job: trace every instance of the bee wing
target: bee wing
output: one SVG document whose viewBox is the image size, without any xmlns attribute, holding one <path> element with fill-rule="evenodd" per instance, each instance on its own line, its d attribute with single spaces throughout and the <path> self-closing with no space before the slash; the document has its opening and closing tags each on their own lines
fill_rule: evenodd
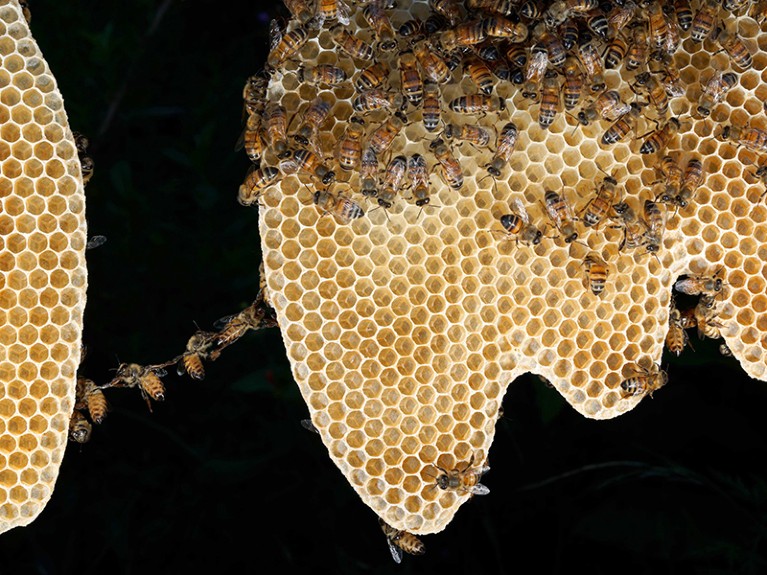
<svg viewBox="0 0 767 575">
<path fill-rule="evenodd" d="M 274 50 L 282 39 L 282 32 L 279 25 L 278 21 L 275 19 L 271 19 L 269 26 L 270 52 Z"/>
<path fill-rule="evenodd" d="M 240 314 L 236 313 L 235 314 L 231 314 L 222 317 L 218 319 L 213 323 L 213 327 L 218 330 L 222 329 L 228 326 L 231 321 Z"/>
<path fill-rule="evenodd" d="M 548 60 L 548 53 L 545 51 L 537 51 L 532 54 L 526 76 L 526 80 L 529 80 L 533 78 L 542 75 L 547 66 Z"/>
<path fill-rule="evenodd" d="M 86 250 L 94 249 L 102 245 L 107 242 L 107 237 L 103 235 L 95 235 L 88 239 L 86 246 Z"/>
<path fill-rule="evenodd" d="M 295 174 L 298 170 L 299 166 L 298 162 L 292 157 L 286 159 L 279 162 L 279 167 L 282 172 L 287 175 Z"/>
<path fill-rule="evenodd" d="M 527 225 L 530 221 L 529 215 L 521 200 L 515 197 L 512 201 L 513 210 L 516 214 L 522 218 L 523 222 Z"/>
<path fill-rule="evenodd" d="M 319 430 L 315 427 L 311 420 L 312 419 L 302 419 L 300 422 L 301 426 L 305 429 L 312 432 L 319 434 Z"/>
<path fill-rule="evenodd" d="M 474 495 L 484 495 L 489 494 L 490 491 L 489 488 L 482 484 L 478 483 L 472 487 L 471 492 Z"/>
<path fill-rule="evenodd" d="M 391 555 L 396 564 L 400 564 L 402 560 L 403 554 L 403 550 L 398 547 L 392 542 L 391 538 L 387 537 L 387 541 Z"/>
<path fill-rule="evenodd" d="M 351 10 L 348 4 L 345 3 L 344 0 L 337 0 L 337 18 L 338 22 L 346 26 L 350 23 Z"/>
</svg>

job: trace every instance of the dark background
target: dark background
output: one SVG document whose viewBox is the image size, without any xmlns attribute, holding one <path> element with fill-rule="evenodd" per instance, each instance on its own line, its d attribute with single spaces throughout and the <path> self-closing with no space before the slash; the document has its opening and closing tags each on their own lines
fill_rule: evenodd
<svg viewBox="0 0 767 575">
<path fill-rule="evenodd" d="M 52 500 L 34 524 L 0 535 L 0 573 L 80 574 L 186 573 L 205 568 L 217 573 L 270 573 L 267 563 L 318 573 L 570 573 L 584 567 L 591 573 L 764 573 L 767 566 L 764 537 L 767 533 L 766 430 L 767 386 L 745 376 L 735 360 L 719 357 L 714 342 L 693 341 L 697 351 L 669 358 L 670 384 L 619 419 L 601 422 L 584 419 L 535 377 L 521 377 L 508 391 L 491 456 L 493 469 L 484 480 L 492 492 L 465 505 L 443 533 L 424 537 L 428 554 L 394 565 L 375 518 L 331 462 L 321 441 L 298 424 L 308 413 L 292 379 L 279 332 L 275 329 L 249 334 L 207 367 L 208 377 L 201 383 L 169 373 L 167 400 L 150 413 L 136 390 L 110 390 L 111 414 L 86 445 L 69 444 Z M 258 70 L 266 55 L 268 15 L 254 1 L 251 8 L 225 1 L 33 1 L 32 29 L 63 93 L 72 128 L 89 136 L 97 169 L 87 189 L 90 233 L 107 235 L 107 244 L 89 253 L 89 292 L 84 340 L 91 351 L 81 371 L 99 383 L 107 382 L 119 362 L 158 363 L 179 355 L 196 326 L 209 330 L 216 319 L 244 308 L 257 293 L 260 255 L 256 210 L 238 205 L 236 192 L 249 164 L 243 152 L 232 149 L 241 129 L 241 89 L 246 77 Z"/>
</svg>

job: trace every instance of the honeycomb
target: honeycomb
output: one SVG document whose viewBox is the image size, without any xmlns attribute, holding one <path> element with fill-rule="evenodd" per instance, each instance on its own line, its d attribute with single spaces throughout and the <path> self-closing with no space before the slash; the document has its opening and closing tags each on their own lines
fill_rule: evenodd
<svg viewBox="0 0 767 575">
<path fill-rule="evenodd" d="M 0 160 L 2 168 L 0 179 L 0 328 L 0 518 L 0 532 L 31 522 L 41 511 L 52 494 L 66 445 L 69 419 L 73 409 L 76 371 L 79 360 L 82 322 L 87 282 L 84 254 L 86 241 L 85 204 L 78 156 L 57 84 L 30 32 L 17 1 L 0 1 Z"/>
<path fill-rule="evenodd" d="M 645 395 L 622 394 L 621 383 L 643 369 L 646 374 L 661 362 L 674 282 L 681 276 L 719 276 L 726 286 L 716 298 L 721 335 L 745 371 L 753 378 L 767 381 L 767 207 L 762 197 L 765 185 L 753 174 L 760 161 L 758 151 L 721 138 L 724 125 L 767 129 L 763 105 L 767 98 L 767 35 L 751 15 L 721 15 L 754 57 L 751 67 L 741 70 L 711 37 L 695 43 L 687 31 L 673 56 L 684 92 L 670 99 L 668 115 L 655 110 L 633 85 L 646 66 L 631 72 L 625 64 L 603 71 L 607 89 L 617 90 L 624 102 L 640 102 L 640 112 L 631 135 L 610 146 L 600 141 L 611 122 L 597 120 L 580 127 L 574 115 L 559 110 L 547 130 L 539 124 L 540 103 L 525 97 L 521 86 L 494 78 L 492 96 L 501 98 L 506 106 L 486 113 L 465 114 L 449 109 L 454 99 L 479 93 L 476 84 L 460 66 L 439 87 L 442 123 L 435 132 L 425 130 L 420 106 L 404 108 L 404 126 L 378 161 L 379 179 L 392 158 L 420 153 L 428 159 L 431 203 L 418 207 L 411 188 L 402 187 L 388 210 L 363 195 L 359 170 L 343 170 L 331 151 L 356 116 L 365 120 L 365 138 L 395 115 L 389 106 L 363 114 L 354 110 L 355 83 L 362 69 L 376 61 L 389 66 L 383 87 L 395 92 L 402 89 L 398 58 L 409 42 L 398 36 L 399 50 L 384 51 L 361 6 L 352 6 L 347 32 L 376 48 L 373 60 L 353 58 L 337 48 L 328 22 L 312 30 L 295 54 L 280 61 L 269 82 L 266 101 L 283 106 L 290 118 L 304 115 L 318 94 L 332 105 L 318 132 L 323 160 L 337 175 L 333 183 L 298 170 L 267 149 L 260 164 L 285 168 L 278 182 L 261 189 L 257 204 L 265 278 L 295 378 L 328 453 L 363 501 L 394 529 L 417 534 L 439 533 L 471 497 L 470 490 L 438 488 L 438 474 L 486 464 L 505 390 L 522 373 L 544 376 L 576 411 L 589 418 L 607 420 L 635 408 Z M 664 224 L 656 252 L 622 246 L 625 234 L 615 217 L 593 227 L 583 225 L 582 212 L 607 174 L 617 180 L 617 197 L 641 215 L 644 202 L 657 197 L 660 158 L 668 153 L 684 169 L 692 158 L 702 161 L 703 181 L 687 207 L 659 205 Z M 486 168 L 493 151 L 478 145 L 446 141 L 462 169 L 463 186 L 450 186 L 437 162 L 433 143 L 447 126 L 482 125 L 497 136 L 509 120 L 518 127 L 518 142 L 498 177 L 490 177 Z M 573 208 L 578 239 L 569 244 L 547 215 L 543 201 L 546 191 L 558 192 Z M 734 70 L 738 80 L 706 118 L 695 113 L 704 87 L 716 70 Z M 514 240 L 499 223 L 520 203 L 544 235 L 538 245 Z M 430 3 L 402 1 L 386 11 L 395 31 L 410 19 L 426 20 L 433 12 Z M 640 154 L 643 136 L 664 124 L 668 116 L 680 119 L 662 154 Z M 313 83 L 299 70 L 329 64 L 343 69 L 347 80 L 336 84 Z M 588 289 L 584 274 L 600 256 L 609 270 L 603 291 Z M 326 191 L 339 202 L 315 206 L 316 193 Z M 348 220 L 350 202 L 362 210 Z M 294 18 L 285 30 L 300 26 Z"/>
</svg>

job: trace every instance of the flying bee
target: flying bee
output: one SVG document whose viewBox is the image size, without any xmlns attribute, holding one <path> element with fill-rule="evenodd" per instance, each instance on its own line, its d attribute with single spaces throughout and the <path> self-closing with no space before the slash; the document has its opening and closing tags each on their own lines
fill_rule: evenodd
<svg viewBox="0 0 767 575">
<path fill-rule="evenodd" d="M 492 177 L 500 177 L 502 168 L 508 164 L 511 156 L 516 146 L 518 138 L 518 130 L 516 125 L 512 122 L 508 122 L 502 128 L 497 140 L 496 150 L 490 162 L 485 168 Z"/>
<path fill-rule="evenodd" d="M 457 48 L 464 47 L 470 47 L 481 43 L 487 39 L 488 37 L 483 20 L 472 20 L 460 24 L 450 29 L 441 32 L 438 37 L 439 43 L 445 51 L 449 52 Z"/>
<path fill-rule="evenodd" d="M 672 304 L 669 315 L 669 328 L 665 340 L 666 346 L 670 352 L 679 356 L 689 343 L 689 336 L 682 326 L 681 313 L 672 302 Z"/>
<path fill-rule="evenodd" d="M 719 313 L 716 309 L 715 300 L 714 296 L 702 294 L 697 304 L 694 309 L 694 314 L 698 336 L 701 340 L 706 338 L 717 339 L 721 338 L 721 329 L 725 328 L 721 322 L 717 320 Z"/>
<path fill-rule="evenodd" d="M 373 2 L 366 5 L 363 11 L 363 16 L 373 29 L 378 40 L 378 47 L 384 52 L 389 52 L 393 50 L 397 47 L 394 30 L 390 20 L 383 8 Z"/>
<path fill-rule="evenodd" d="M 701 90 L 701 95 L 698 103 L 697 110 L 698 114 L 705 118 L 709 116 L 712 108 L 717 104 L 722 101 L 727 92 L 734 86 L 737 81 L 737 75 L 732 72 L 726 72 L 716 71 Z"/>
<path fill-rule="evenodd" d="M 285 108 L 275 102 L 271 102 L 265 106 L 263 117 L 264 129 L 268 145 L 272 151 L 278 158 L 283 159 L 289 157 L 291 154 L 288 144 L 287 128 L 288 128 L 287 114 Z"/>
<path fill-rule="evenodd" d="M 604 71 L 601 57 L 594 44 L 588 36 L 584 34 L 579 40 L 578 49 L 578 56 L 584 68 L 591 91 L 595 93 L 603 91 L 606 86 L 604 78 Z"/>
<path fill-rule="evenodd" d="M 674 197 L 674 203 L 680 208 L 685 208 L 697 190 L 703 182 L 704 176 L 702 162 L 695 158 L 691 158 L 688 162 L 684 172 L 679 193 Z"/>
<path fill-rule="evenodd" d="M 362 155 L 362 143 L 365 133 L 364 121 L 352 115 L 343 136 L 338 141 L 336 149 L 336 158 L 341 168 L 345 170 L 351 170 L 355 169 L 359 166 Z"/>
<path fill-rule="evenodd" d="M 464 179 L 462 166 L 445 143 L 440 138 L 432 142 L 430 146 L 438 162 L 442 169 L 442 174 L 444 179 L 451 189 L 458 190 L 463 186 Z"/>
<path fill-rule="evenodd" d="M 422 118 L 425 130 L 432 132 L 437 130 L 441 117 L 441 104 L 439 87 L 435 82 L 426 81 L 424 84 L 424 98 L 422 108 Z"/>
<path fill-rule="evenodd" d="M 340 25 L 346 26 L 350 23 L 351 9 L 344 0 L 315 0 L 317 4 L 314 22 L 314 26 L 318 28 L 322 26 L 326 22 L 331 22 L 336 21 Z"/>
<path fill-rule="evenodd" d="M 276 70 L 290 58 L 296 54 L 304 45 L 307 41 L 309 36 L 307 30 L 300 26 L 284 34 L 282 33 L 276 20 L 272 20 L 270 24 L 270 51 L 267 57 L 267 65 L 269 70 Z"/>
<path fill-rule="evenodd" d="M 74 410 L 70 419 L 68 429 L 68 438 L 72 441 L 82 444 L 87 443 L 90 439 L 92 432 L 92 425 L 79 410 Z"/>
<path fill-rule="evenodd" d="M 591 252 L 584 258 L 583 265 L 586 272 L 584 280 L 584 286 L 592 291 L 594 295 L 599 296 L 603 293 L 609 273 L 609 268 L 603 259 L 595 252 Z"/>
<path fill-rule="evenodd" d="M 293 139 L 303 146 L 307 146 L 311 144 L 315 149 L 319 149 L 319 145 L 317 138 L 321 124 L 326 120 L 332 106 L 331 102 L 318 95 L 309 105 L 302 115 L 302 122 L 295 134 L 293 134 Z"/>
<path fill-rule="evenodd" d="M 488 96 L 492 93 L 494 85 L 493 75 L 489 67 L 481 60 L 475 56 L 469 56 L 464 62 L 464 70 L 466 70 L 479 91 Z"/>
<path fill-rule="evenodd" d="M 752 55 L 747 47 L 740 38 L 737 33 L 723 30 L 719 33 L 717 40 L 728 55 L 733 64 L 738 67 L 745 70 L 751 68 L 753 61 Z"/>
<path fill-rule="evenodd" d="M 663 85 L 653 75 L 648 72 L 644 72 L 636 75 L 635 79 L 637 84 L 647 95 L 649 102 L 655 109 L 660 117 L 665 116 L 669 108 L 669 98 Z M 636 92 L 632 86 L 632 91 Z"/>
<path fill-rule="evenodd" d="M 363 149 L 360 165 L 360 171 L 361 193 L 367 197 L 375 197 L 378 193 L 377 179 L 378 171 L 378 162 L 377 155 L 374 149 L 368 145 Z"/>
<path fill-rule="evenodd" d="M 335 180 L 335 173 L 326 166 L 317 154 L 307 149 L 298 149 L 292 152 L 292 157 L 280 162 L 280 167 L 284 174 L 290 175 L 299 172 L 303 172 L 318 177 L 323 183 L 327 185 Z"/>
<path fill-rule="evenodd" d="M 416 58 L 412 51 L 406 51 L 399 54 L 399 64 L 401 89 L 410 104 L 417 108 L 422 103 L 423 97 L 423 81 L 421 77 Z"/>
<path fill-rule="evenodd" d="M 470 143 L 477 147 L 485 147 L 489 145 L 491 137 L 490 131 L 486 128 L 475 124 L 457 126 L 454 124 L 447 124 L 443 132 L 444 137 L 449 140 L 454 139 Z"/>
<path fill-rule="evenodd" d="M 562 105 L 560 92 L 561 88 L 558 77 L 555 71 L 548 72 L 542 82 L 541 89 L 541 96 L 538 120 L 539 127 L 544 130 L 548 129 L 554 121 L 555 117 L 561 110 Z"/>
<path fill-rule="evenodd" d="M 384 108 L 398 110 L 402 107 L 403 102 L 403 98 L 401 94 L 397 92 L 390 92 L 381 88 L 372 88 L 361 92 L 352 100 L 352 106 L 356 112 L 369 112 L 382 109 Z"/>
<path fill-rule="evenodd" d="M 681 168 L 673 157 L 667 155 L 663 157 L 659 169 L 664 181 L 664 189 L 655 200 L 661 203 L 673 203 L 681 187 L 683 172 Z"/>
<path fill-rule="evenodd" d="M 351 34 L 342 24 L 337 24 L 330 28 L 330 32 L 333 39 L 339 49 L 354 59 L 363 60 L 372 60 L 374 55 L 374 48 L 369 44 Z"/>
<path fill-rule="evenodd" d="M 165 397 L 165 388 L 161 378 L 167 373 L 158 366 L 144 366 L 134 363 L 128 364 L 124 363 L 119 366 L 115 377 L 106 387 L 127 387 L 132 388 L 137 387 L 140 391 L 145 400 L 151 413 L 151 404 L 150 399 L 156 401 L 164 401 Z"/>
<path fill-rule="evenodd" d="M 422 155 L 415 153 L 408 159 L 407 172 L 407 176 L 411 184 L 413 196 L 415 200 L 415 206 L 422 207 L 430 203 L 430 186 L 429 177 L 426 160 Z"/>
<path fill-rule="evenodd" d="M 509 235 L 515 236 L 516 243 L 521 242 L 527 245 L 536 245 L 540 244 L 543 235 L 541 230 L 530 222 L 530 218 L 522 202 L 515 197 L 512 201 L 512 214 L 505 214 L 500 217 L 500 222 Z"/>
<path fill-rule="evenodd" d="M 343 195 L 335 195 L 326 190 L 318 190 L 314 195 L 313 199 L 315 204 L 322 211 L 333 215 L 344 224 L 349 224 L 355 219 L 362 217 L 364 213 L 363 209 L 355 202 L 349 198 Z"/>
<path fill-rule="evenodd" d="M 637 25 L 633 30 L 631 42 L 624 61 L 624 66 L 627 71 L 635 71 L 641 66 L 645 65 L 648 59 L 649 52 L 648 43 L 648 35 L 646 29 L 641 25 Z"/>
<path fill-rule="evenodd" d="M 668 33 L 668 27 L 663 9 L 659 0 L 654 0 L 647 8 L 647 19 L 649 31 L 649 37 L 651 45 L 657 49 L 661 49 L 665 46 Z"/>
<path fill-rule="evenodd" d="M 461 10 L 460 3 L 456 0 L 430 0 L 429 4 L 434 11 L 445 19 L 451 27 L 455 27 L 464 17 Z"/>
<path fill-rule="evenodd" d="M 361 70 L 354 83 L 357 91 L 360 92 L 380 87 L 389 75 L 389 69 L 385 64 L 378 62 L 375 63 Z"/>
<path fill-rule="evenodd" d="M 691 276 L 677 281 L 674 285 L 675 290 L 688 295 L 698 295 L 715 296 L 721 293 L 724 286 L 726 285 L 721 277 L 717 277 L 718 274 L 713 276 Z"/>
<path fill-rule="evenodd" d="M 564 241 L 569 244 L 578 238 L 578 234 L 574 223 L 575 219 L 570 206 L 564 196 L 548 189 L 545 193 L 543 202 L 546 213 L 552 221 L 558 230 L 564 237 Z"/>
<path fill-rule="evenodd" d="M 398 113 L 396 113 L 389 118 L 369 136 L 368 142 L 368 146 L 375 152 L 376 156 L 379 156 L 390 147 L 394 140 L 407 122 L 407 117 Z"/>
<path fill-rule="evenodd" d="M 306 26 L 308 24 L 314 19 L 316 11 L 312 5 L 312 2 L 305 0 L 282 0 L 285 6 L 291 14 L 302 26 Z"/>
<path fill-rule="evenodd" d="M 610 210 L 617 190 L 617 182 L 612 176 L 606 176 L 594 195 L 590 200 L 583 210 L 585 213 L 583 217 L 584 225 L 588 227 L 598 227 Z"/>
<path fill-rule="evenodd" d="M 193 379 L 199 381 L 203 380 L 205 376 L 205 372 L 203 361 L 209 359 L 213 360 L 217 359 L 220 354 L 220 350 L 215 350 L 211 351 L 217 333 L 198 330 L 190 338 L 187 343 L 185 351 L 178 360 L 177 367 L 177 375 L 187 374 Z"/>
<path fill-rule="evenodd" d="M 563 65 L 567 56 L 567 51 L 559 37 L 555 34 L 547 29 L 540 23 L 534 30 L 533 35 L 534 39 L 546 49 L 548 55 L 548 59 L 551 65 L 558 67 Z"/>
<path fill-rule="evenodd" d="M 425 554 L 425 546 L 419 538 L 412 534 L 405 531 L 397 530 L 386 523 L 383 519 L 379 518 L 379 523 L 386 537 L 390 552 L 394 561 L 398 564 L 402 561 L 403 552 L 413 555 L 419 556 Z"/>
<path fill-rule="evenodd" d="M 631 22 L 638 10 L 637 4 L 633 0 L 628 0 L 622 4 L 624 5 L 616 5 L 614 9 L 609 13 L 607 17 L 609 29 L 609 36 L 614 38 L 619 36 L 620 32 Z"/>
<path fill-rule="evenodd" d="M 676 118 L 670 118 L 662 127 L 648 135 L 646 140 L 642 144 L 640 148 L 640 153 L 645 154 L 650 154 L 659 153 L 665 150 L 670 140 L 680 130 L 680 121 Z"/>
<path fill-rule="evenodd" d="M 605 131 L 601 139 L 602 145 L 612 145 L 622 140 L 630 132 L 634 130 L 637 120 L 641 113 L 641 110 L 637 104 L 631 102 L 629 111 L 624 114 Z"/>
<path fill-rule="evenodd" d="M 280 172 L 277 168 L 266 166 L 257 167 L 253 164 L 249 169 L 245 178 L 238 191 L 238 200 L 241 205 L 246 206 L 252 206 L 258 199 L 262 191 L 266 189 L 280 177 Z"/>
<path fill-rule="evenodd" d="M 449 490 L 457 492 L 461 494 L 478 495 L 485 495 L 489 493 L 489 489 L 479 482 L 482 476 L 491 468 L 487 464 L 476 467 L 472 467 L 475 458 L 473 454 L 471 458 L 463 468 L 459 469 L 446 470 L 438 466 L 434 466 L 442 473 L 436 476 L 435 485 L 443 490 Z"/>
<path fill-rule="evenodd" d="M 723 128 L 721 135 L 723 140 L 733 142 L 738 146 L 742 145 L 752 151 L 759 153 L 767 153 L 767 132 L 756 128 L 752 128 L 747 126 L 743 127 L 739 127 L 728 125 Z"/>
<path fill-rule="evenodd" d="M 641 395 L 649 395 L 651 398 L 653 393 L 668 383 L 668 376 L 666 372 L 660 369 L 660 367 L 654 364 L 650 370 L 637 365 L 631 376 L 621 382 L 622 398 L 624 399 Z"/>
<path fill-rule="evenodd" d="M 579 121 L 583 125 L 587 125 L 591 122 L 600 119 L 615 121 L 631 110 L 631 105 L 622 101 L 620 94 L 617 90 L 605 90 L 597 96 L 591 104 L 579 112 L 577 116 Z"/>
<path fill-rule="evenodd" d="M 329 64 L 317 64 L 319 65 L 306 67 L 301 65 L 297 72 L 298 77 L 300 82 L 306 82 L 315 85 L 320 85 L 337 86 L 343 84 L 347 79 L 347 74 L 342 68 Z"/>
<path fill-rule="evenodd" d="M 619 66 L 626 56 L 628 49 L 628 44 L 621 34 L 617 34 L 610 42 L 607 46 L 603 54 L 606 69 L 613 69 Z"/>
<path fill-rule="evenodd" d="M 391 208 L 394 199 L 400 191 L 405 183 L 408 163 L 407 158 L 403 155 L 398 155 L 390 160 L 385 169 L 377 199 L 378 204 L 385 209 Z"/>
<path fill-rule="evenodd" d="M 475 114 L 491 112 L 495 112 L 505 109 L 505 101 L 500 97 L 496 98 L 482 94 L 471 94 L 454 98 L 449 104 L 450 109 L 456 112 L 464 114 Z"/>
<path fill-rule="evenodd" d="M 422 69 L 424 74 L 424 81 L 431 81 L 440 84 L 447 82 L 450 78 L 451 72 L 444 60 L 435 50 L 429 48 L 427 42 L 421 42 L 414 45 L 412 50 Z"/>
<path fill-rule="evenodd" d="M 689 0 L 674 0 L 674 9 L 679 27 L 684 31 L 689 30 L 693 22 L 693 14 Z"/>
<path fill-rule="evenodd" d="M 718 18 L 719 4 L 718 0 L 703 0 L 700 6 L 691 22 L 691 26 L 690 37 L 693 42 L 701 42 L 711 35 L 714 28 L 715 23 Z M 684 28 L 680 20 L 680 27 Z"/>
<path fill-rule="evenodd" d="M 538 86 L 543 78 L 548 65 L 548 53 L 544 46 L 540 44 L 534 44 L 531 49 L 531 53 L 524 70 L 525 82 L 522 92 L 523 97 L 534 100 L 538 100 Z"/>
<path fill-rule="evenodd" d="M 95 384 L 92 380 L 81 376 L 77 376 L 74 409 L 79 410 L 87 409 L 91 420 L 97 424 L 101 424 L 106 417 L 108 410 L 108 404 L 105 396 L 101 388 Z"/>
</svg>

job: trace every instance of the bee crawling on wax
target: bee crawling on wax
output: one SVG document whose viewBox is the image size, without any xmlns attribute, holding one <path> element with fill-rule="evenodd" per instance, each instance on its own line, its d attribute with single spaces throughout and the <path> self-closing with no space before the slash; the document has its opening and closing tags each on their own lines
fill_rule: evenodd
<svg viewBox="0 0 767 575">
<path fill-rule="evenodd" d="M 486 464 L 476 467 L 472 467 L 474 460 L 474 454 L 463 468 L 447 470 L 435 465 L 435 466 L 441 473 L 435 477 L 435 485 L 443 490 L 449 490 L 458 492 L 462 494 L 479 495 L 485 495 L 489 493 L 489 488 L 479 482 L 481 478 L 491 468 Z"/>
<path fill-rule="evenodd" d="M 653 393 L 668 383 L 668 375 L 666 371 L 661 370 L 659 366 L 653 364 L 653 368 L 649 369 L 636 365 L 630 377 L 621 382 L 622 399 L 648 394 L 651 398 Z"/>
<path fill-rule="evenodd" d="M 387 538 L 387 542 L 393 559 L 397 564 L 401 563 L 403 552 L 413 555 L 423 555 L 425 552 L 425 546 L 419 538 L 410 533 L 396 529 L 386 523 L 383 519 L 379 518 L 379 523 L 383 531 Z"/>
<path fill-rule="evenodd" d="M 602 294 L 604 290 L 607 278 L 609 274 L 609 268 L 603 259 L 595 252 L 591 252 L 584 258 L 583 263 L 586 272 L 584 280 L 584 284 L 591 290 L 593 294 L 598 296 Z"/>
</svg>

